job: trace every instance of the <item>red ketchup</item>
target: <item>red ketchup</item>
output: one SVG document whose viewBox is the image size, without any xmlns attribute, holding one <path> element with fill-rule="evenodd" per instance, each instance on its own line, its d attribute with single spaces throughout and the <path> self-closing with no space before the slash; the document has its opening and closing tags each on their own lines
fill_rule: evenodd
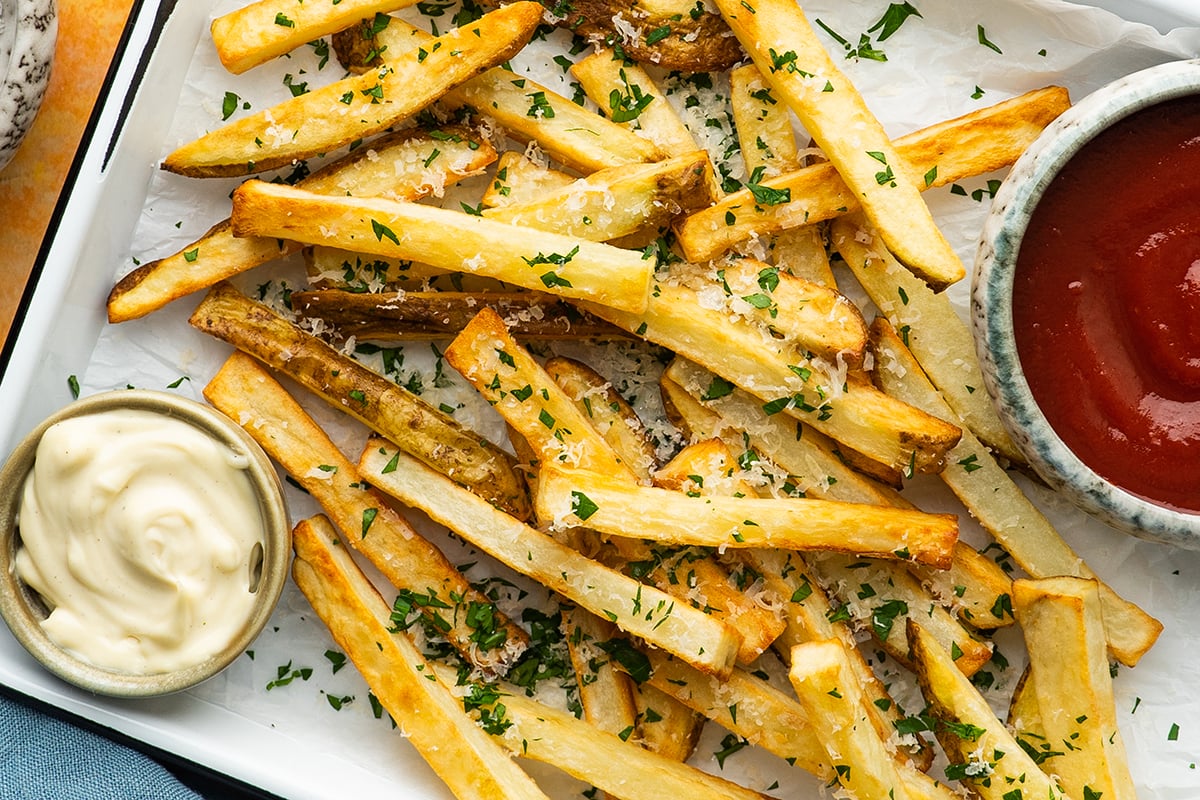
<svg viewBox="0 0 1200 800">
<path fill-rule="evenodd" d="M 1036 402 L 1068 447 L 1095 472 L 1130 492 L 1160 505 L 1200 514 L 1200 96 L 1161 103 L 1118 122 L 1083 147 L 1052 182 L 1039 203 L 1021 245 L 1015 277 L 1013 313 L 1019 357 Z"/>
</svg>

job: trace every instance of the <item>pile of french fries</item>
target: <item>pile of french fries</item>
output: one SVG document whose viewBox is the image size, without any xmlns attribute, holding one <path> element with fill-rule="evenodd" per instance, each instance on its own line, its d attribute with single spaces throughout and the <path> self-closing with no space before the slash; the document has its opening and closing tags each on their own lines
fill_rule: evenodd
<svg viewBox="0 0 1200 800">
<path fill-rule="evenodd" d="M 969 333 L 942 291 L 966 274 L 919 192 L 1007 166 L 1069 104 L 1064 90 L 1050 86 L 891 141 L 791 0 L 717 0 L 713 23 L 734 33 L 747 57 L 730 75 L 732 110 L 748 177 L 739 192 L 723 192 L 712 162 L 657 85 L 654 68 L 601 41 L 569 68 L 600 113 L 504 68 L 545 22 L 543 6 L 523 0 L 455 20 L 458 26 L 434 36 L 391 14 L 410 1 L 348 0 L 333 4 L 262 0 L 214 21 L 211 33 L 222 62 L 235 74 L 255 69 L 305 43 L 330 35 L 347 77 L 227 123 L 168 155 L 162 168 L 190 177 L 250 176 L 232 195 L 230 217 L 178 252 L 139 267 L 114 286 L 107 309 L 112 323 L 135 319 L 203 289 L 190 324 L 236 349 L 203 392 L 210 403 L 240 423 L 325 512 L 295 526 L 294 580 L 413 746 L 458 798 L 545 797 L 512 756 L 547 762 L 617 798 L 763 797 L 770 787 L 739 786 L 687 765 L 704 719 L 863 800 L 958 797 L 956 786 L 994 800 L 1134 797 L 1113 708 L 1109 659 L 1133 667 L 1154 643 L 1162 625 L 1098 579 L 1008 476 L 1021 457 L 986 400 Z M 405 516 L 411 508 L 542 587 L 559 600 L 583 718 L 539 702 L 508 680 L 530 655 L 530 633 L 469 581 Z M 494 442 L 348 354 L 348 342 L 447 341 L 441 355 L 504 423 L 509 440 Z M 552 353 L 562 341 L 617 342 L 662 356 L 661 401 L 682 445 L 668 453 L 598 365 Z M 900 490 L 920 474 L 939 477 L 1026 576 L 1018 579 L 959 538 L 958 517 L 918 510 Z M 991 630 L 1020 624 L 1030 659 L 1005 723 L 970 678 L 992 658 Z M 283 308 L 262 303 L 234 287 L 240 273 L 302 253 L 310 284 Z M 915 673 L 927 707 L 903 712 L 862 651 L 864 638 Z M 367 429 L 360 455 L 346 456 L 304 408 L 318 398 Z M 329 154 L 327 165 L 293 185 L 251 177 Z M 445 186 L 485 174 L 478 206 L 438 203 Z M 778 656 L 788 682 L 768 680 L 756 664 Z M 855 280 L 871 303 L 856 307 L 836 282 Z M 391 602 L 361 570 L 364 559 L 390 584 Z M 928 733 L 946 754 L 937 771 Z"/>
</svg>

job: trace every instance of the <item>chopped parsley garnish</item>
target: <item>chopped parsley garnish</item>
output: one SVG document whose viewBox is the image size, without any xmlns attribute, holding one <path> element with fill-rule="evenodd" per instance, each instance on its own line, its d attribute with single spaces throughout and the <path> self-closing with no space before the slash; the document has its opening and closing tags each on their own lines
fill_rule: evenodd
<svg viewBox="0 0 1200 800">
<path fill-rule="evenodd" d="M 582 492 L 573 490 L 571 493 L 571 512 L 581 521 L 585 521 L 595 514 L 599 510 L 599 506 L 586 495 Z"/>
</svg>

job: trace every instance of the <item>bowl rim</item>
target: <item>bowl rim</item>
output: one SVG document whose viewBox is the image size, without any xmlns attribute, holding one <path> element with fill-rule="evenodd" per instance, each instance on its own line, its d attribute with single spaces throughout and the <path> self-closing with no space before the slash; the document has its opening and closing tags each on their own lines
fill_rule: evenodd
<svg viewBox="0 0 1200 800">
<path fill-rule="evenodd" d="M 1138 71 L 1105 86 L 1080 100 L 1050 125 L 1016 163 L 996 195 L 980 237 L 970 295 L 971 322 L 986 387 L 1007 430 L 1043 480 L 1088 513 L 1115 528 L 1147 540 L 1200 550 L 1200 516 L 1155 503 L 1106 481 L 1069 449 L 1051 426 L 1032 396 L 1016 351 L 1012 313 L 1013 275 L 1026 223 L 1051 181 L 1070 158 L 1102 131 L 1127 116 L 1163 102 L 1200 93 L 1200 58 L 1166 63 Z"/>
<path fill-rule="evenodd" d="M 266 624 L 274 610 L 287 579 L 291 549 L 289 520 L 278 473 L 261 447 L 231 419 L 213 407 L 164 391 L 137 389 L 105 391 L 75 401 L 48 416 L 16 446 L 0 470 L 0 614 L 19 643 L 50 672 L 69 683 L 100 695 L 127 698 L 162 696 L 187 689 L 219 673 L 247 649 Z M 54 643 L 39 625 L 45 610 L 35 592 L 15 576 L 14 558 L 19 540 L 17 519 L 22 486 L 34 462 L 38 445 L 45 431 L 59 421 L 121 409 L 150 411 L 191 424 L 240 454 L 248 456 L 247 474 L 258 498 L 263 521 L 263 568 L 251 613 L 236 636 L 222 650 L 203 661 L 168 672 L 144 674 L 120 672 L 91 664 Z"/>
</svg>

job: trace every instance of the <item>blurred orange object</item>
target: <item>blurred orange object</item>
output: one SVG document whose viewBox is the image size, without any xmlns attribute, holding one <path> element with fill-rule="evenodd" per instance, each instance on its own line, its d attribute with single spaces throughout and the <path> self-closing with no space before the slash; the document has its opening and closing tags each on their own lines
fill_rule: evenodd
<svg viewBox="0 0 1200 800">
<path fill-rule="evenodd" d="M 131 8 L 133 0 L 58 0 L 59 29 L 57 47 L 49 85 L 39 114 L 15 157 L 0 173 L 0 259 L 0 343 L 7 337 L 15 312 L 63 185 Z"/>
</svg>

